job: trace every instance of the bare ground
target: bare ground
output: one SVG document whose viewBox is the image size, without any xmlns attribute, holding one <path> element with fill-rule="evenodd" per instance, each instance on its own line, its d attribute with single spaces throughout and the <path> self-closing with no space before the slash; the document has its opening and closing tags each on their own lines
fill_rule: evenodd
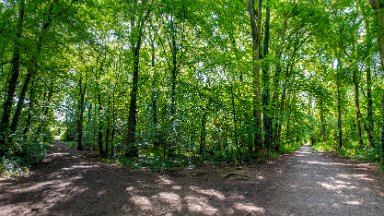
<svg viewBox="0 0 384 216">
<path fill-rule="evenodd" d="M 375 166 L 337 157 L 333 155 L 311 152 L 309 147 L 305 146 L 293 155 L 284 155 L 264 165 L 250 165 L 239 167 L 216 168 L 206 167 L 169 172 L 155 172 L 135 170 L 101 163 L 83 156 L 76 151 L 70 150 L 59 144 L 53 147 L 53 151 L 42 164 L 34 169 L 28 177 L 0 179 L 0 216 L 25 215 L 160 215 L 339 215 L 384 215 L 384 176 L 378 172 Z"/>
</svg>

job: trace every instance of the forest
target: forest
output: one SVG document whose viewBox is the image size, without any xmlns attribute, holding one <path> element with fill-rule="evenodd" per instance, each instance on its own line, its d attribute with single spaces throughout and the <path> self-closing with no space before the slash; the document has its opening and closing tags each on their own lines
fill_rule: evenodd
<svg viewBox="0 0 384 216">
<path fill-rule="evenodd" d="M 5 169 L 6 161 L 13 160 L 23 165 L 35 164 L 45 158 L 47 145 L 53 143 L 56 139 L 78 150 L 97 151 L 101 158 L 118 159 L 132 165 L 151 163 L 167 166 L 182 166 L 203 161 L 236 163 L 273 157 L 277 154 L 295 151 L 300 145 L 309 144 L 316 150 L 336 150 L 339 155 L 376 162 L 384 159 L 384 0 L 81 0 L 0 0 L 0 159 L 0 171 Z"/>
</svg>

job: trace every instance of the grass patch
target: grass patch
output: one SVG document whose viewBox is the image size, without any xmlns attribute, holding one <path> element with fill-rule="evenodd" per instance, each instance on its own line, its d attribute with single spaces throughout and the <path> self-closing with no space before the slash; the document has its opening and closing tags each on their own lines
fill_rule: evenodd
<svg viewBox="0 0 384 216">
<path fill-rule="evenodd" d="M 345 144 L 342 148 L 337 150 L 336 148 L 336 144 L 331 142 L 322 142 L 324 143 L 319 143 L 313 146 L 312 145 L 312 149 L 318 152 L 327 152 L 336 151 L 339 156 L 349 158 L 366 162 L 372 162 L 376 163 L 380 162 L 381 155 L 380 152 L 380 148 L 377 146 L 373 148 L 365 147 L 360 147 L 360 145 L 356 142 L 351 142 L 345 143 Z"/>
<path fill-rule="evenodd" d="M 319 152 L 329 152 L 336 151 L 336 145 L 332 144 L 334 143 L 328 142 L 324 142 L 320 143 L 316 143 L 316 144 L 311 146 L 314 151 Z"/>
<path fill-rule="evenodd" d="M 279 151 L 279 152 L 283 154 L 287 154 L 292 153 L 298 150 L 302 145 L 303 144 L 297 143 L 286 143 L 281 145 L 280 144 Z"/>
</svg>

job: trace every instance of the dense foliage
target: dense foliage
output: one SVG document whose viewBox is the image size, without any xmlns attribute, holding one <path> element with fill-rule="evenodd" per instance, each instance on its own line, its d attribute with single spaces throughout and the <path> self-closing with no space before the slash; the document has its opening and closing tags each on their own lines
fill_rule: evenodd
<svg viewBox="0 0 384 216">
<path fill-rule="evenodd" d="M 310 143 L 316 146 L 327 146 L 344 154 L 364 156 L 380 160 L 380 149 L 384 149 L 383 119 L 384 113 L 383 83 L 384 27 L 383 0 L 263 0 L 130 0 L 84 1 L 62 0 L 1 0 L 0 5 L 0 117 L 0 158 L 23 158 L 27 164 L 44 158 L 44 144 L 52 142 L 56 135 L 67 141 L 75 141 L 77 149 L 98 150 L 100 155 L 131 158 L 152 157 L 162 161 L 179 158 L 241 161 L 263 157 L 273 152 L 286 151 L 299 144 Z"/>
</svg>

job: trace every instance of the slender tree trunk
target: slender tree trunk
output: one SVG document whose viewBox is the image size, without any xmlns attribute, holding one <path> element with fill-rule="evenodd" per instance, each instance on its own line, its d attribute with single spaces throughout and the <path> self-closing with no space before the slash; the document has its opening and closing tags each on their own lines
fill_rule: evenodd
<svg viewBox="0 0 384 216">
<path fill-rule="evenodd" d="M 337 120 L 338 140 L 338 148 L 340 149 L 343 145 L 343 127 L 342 122 L 341 105 L 341 92 L 340 87 L 341 89 L 340 82 L 339 78 L 335 78 L 337 79 L 336 82 L 337 100 Z"/>
<path fill-rule="evenodd" d="M 152 80 L 152 108 L 151 106 L 152 110 L 151 109 L 152 115 L 153 131 L 154 135 L 154 139 L 153 143 L 155 147 L 158 147 L 161 143 L 160 144 L 159 130 L 158 123 L 159 125 L 158 116 L 158 96 L 159 96 L 157 88 L 158 76 L 155 67 L 156 60 L 155 53 L 155 45 L 154 38 L 151 38 L 151 60 Z"/>
<path fill-rule="evenodd" d="M 143 29 L 146 18 L 149 14 L 149 10 L 147 15 L 143 18 L 139 24 L 138 28 L 137 43 L 132 47 L 133 59 L 134 57 L 133 64 L 133 71 L 132 86 L 130 94 L 130 104 L 128 122 L 128 130 L 127 145 L 128 149 L 125 154 L 128 157 L 138 157 L 138 149 L 135 143 L 136 139 L 136 126 L 137 122 L 136 118 L 137 112 L 137 104 L 138 86 L 139 74 L 140 52 L 143 34 Z"/>
<path fill-rule="evenodd" d="M 272 122 L 270 106 L 270 86 L 269 69 L 269 65 L 268 60 L 267 60 L 264 65 L 263 70 L 263 81 L 264 89 L 262 101 L 264 118 L 263 117 L 264 125 L 264 145 L 267 149 L 269 151 L 273 150 L 272 149 L 272 132 L 273 134 L 272 127 Z M 270 8 L 268 4 L 270 2 L 267 0 L 266 15 L 265 29 L 264 42 L 264 53 L 263 58 L 266 58 L 269 52 L 269 39 L 270 31 L 269 33 L 270 25 Z"/>
<path fill-rule="evenodd" d="M 99 153 L 102 157 L 104 155 L 103 144 L 103 130 L 102 111 L 103 109 L 101 101 L 101 95 L 99 91 L 97 99 L 98 101 L 98 112 L 99 116 L 98 125 L 98 145 Z"/>
<path fill-rule="evenodd" d="M 373 147 L 374 143 L 373 133 L 374 131 L 373 112 L 373 108 L 372 89 L 372 85 L 371 70 L 370 59 L 369 56 L 366 64 L 366 68 L 367 94 L 367 125 L 366 129 L 368 138 L 369 146 L 369 147 Z"/>
<path fill-rule="evenodd" d="M 320 130 L 322 141 L 323 142 L 327 141 L 326 140 L 326 127 L 325 120 L 324 107 L 324 103 L 322 98 L 319 99 L 319 104 L 320 122 L 321 125 L 319 126 L 321 127 Z"/>
<path fill-rule="evenodd" d="M 384 123 L 382 125 L 381 143 L 382 157 L 382 162 L 384 162 Z M 384 122 L 384 96 L 383 95 L 381 103 L 382 107 L 382 112 L 381 121 Z"/>
<path fill-rule="evenodd" d="M 207 115 L 206 111 L 203 107 L 202 112 L 201 122 L 200 139 L 200 147 L 199 151 L 200 157 L 203 156 L 205 150 L 206 142 L 206 131 Z"/>
<path fill-rule="evenodd" d="M 8 137 L 9 129 L 9 124 L 10 116 L 12 108 L 13 98 L 15 94 L 19 76 L 20 70 L 20 48 L 18 42 L 16 40 L 11 63 L 11 75 L 9 81 L 7 93 L 4 104 L 0 126 L 0 157 L 5 154 Z M 25 0 L 21 0 L 20 5 L 16 30 L 16 38 L 17 40 L 21 39 L 22 35 L 24 18 L 25 6 Z"/>
<path fill-rule="evenodd" d="M 80 74 L 79 83 L 79 95 L 80 97 L 78 101 L 78 113 L 79 111 L 77 130 L 78 128 L 78 132 L 77 149 L 79 150 L 83 150 L 82 140 L 83 136 L 83 125 L 84 119 L 85 101 L 85 96 L 87 87 L 87 83 L 86 80 L 84 85 L 83 82 L 83 78 L 82 74 Z"/>
<path fill-rule="evenodd" d="M 359 81 L 357 73 L 358 73 L 356 68 L 353 72 L 354 93 L 355 108 L 356 114 L 357 132 L 357 137 L 360 147 L 363 147 L 362 131 L 361 122 L 360 102 L 359 99 Z"/>
<path fill-rule="evenodd" d="M 171 96 L 170 115 L 171 119 L 170 144 L 168 151 L 168 155 L 173 155 L 176 147 L 176 141 L 175 143 L 176 136 L 175 132 L 176 128 L 175 121 L 176 115 L 175 117 L 176 111 L 176 86 L 178 69 L 177 65 L 178 63 L 177 58 L 178 50 L 176 40 L 176 31 L 173 20 L 171 19 L 172 43 L 171 52 L 172 50 L 172 60 L 171 81 Z"/>
<path fill-rule="evenodd" d="M 234 127 L 234 137 L 235 145 L 237 148 L 238 153 L 240 158 L 242 157 L 241 149 L 238 142 L 237 127 L 237 116 L 235 103 L 234 98 L 233 88 L 231 84 L 230 91 L 231 89 L 231 97 L 232 111 Z M 252 150 L 251 148 L 250 150 Z"/>
<path fill-rule="evenodd" d="M 106 118 L 107 124 L 105 134 L 105 155 L 107 156 L 109 153 L 109 142 L 110 130 L 111 132 L 110 128 L 111 124 L 110 123 L 111 119 L 110 114 L 110 99 L 108 103 L 107 116 L 107 120 Z"/>
<path fill-rule="evenodd" d="M 261 59 L 260 51 L 261 31 L 261 0 L 259 0 L 258 9 L 256 11 L 254 4 L 254 0 L 248 0 L 248 11 L 250 18 L 251 29 L 252 41 L 253 46 L 252 49 L 253 79 L 253 90 L 254 88 L 253 97 L 253 104 L 254 126 L 254 146 L 256 151 L 263 148 L 262 138 L 261 121 L 261 109 L 260 105 L 261 100 L 260 89 L 260 65 L 258 61 Z"/>
<path fill-rule="evenodd" d="M 378 41 L 379 45 L 380 57 L 382 69 L 384 72 L 384 4 L 383 0 L 370 0 L 371 5 L 375 13 L 378 25 Z M 382 152 L 382 156 L 381 154 L 382 159 L 382 163 L 384 163 L 384 92 L 382 89 L 382 104 L 381 102 L 382 108 L 382 120 L 381 118 L 382 126 L 381 142 Z"/>
<path fill-rule="evenodd" d="M 23 84 L 21 92 L 18 98 L 17 104 L 15 110 L 15 112 L 13 116 L 12 121 L 10 128 L 10 133 L 13 134 L 16 132 L 17 126 L 21 112 L 25 102 L 25 98 L 28 88 L 30 82 L 35 72 L 33 71 L 36 69 L 34 69 L 36 65 L 32 65 L 32 62 L 31 65 L 28 69 L 27 75 L 25 80 Z"/>
<path fill-rule="evenodd" d="M 46 21 L 44 23 L 42 27 L 36 43 L 36 51 L 33 56 L 27 70 L 27 75 L 25 80 L 20 94 L 18 98 L 18 100 L 15 111 L 12 121 L 10 129 L 11 134 L 15 133 L 16 131 L 20 115 L 24 106 L 24 102 L 27 91 L 30 83 L 32 79 L 35 74 L 37 66 L 37 62 L 42 49 L 43 41 L 43 40 L 47 33 L 51 24 L 52 19 L 53 5 L 57 3 L 58 0 L 56 0 L 50 4 L 48 10 L 48 17 Z"/>
</svg>

